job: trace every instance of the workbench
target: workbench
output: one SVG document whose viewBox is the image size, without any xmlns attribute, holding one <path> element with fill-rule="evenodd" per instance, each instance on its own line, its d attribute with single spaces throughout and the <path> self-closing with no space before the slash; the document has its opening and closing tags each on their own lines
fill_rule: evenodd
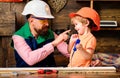
<svg viewBox="0 0 120 78">
<path fill-rule="evenodd" d="M 115 67 L 47 67 L 43 68 L 45 67 L 40 68 L 36 67 L 38 68 L 0 68 L 0 78 L 119 78 L 120 76 L 120 72 L 117 72 Z M 42 74 L 38 73 L 38 70 L 56 70 L 59 72 L 55 73 L 44 73 Z"/>
</svg>

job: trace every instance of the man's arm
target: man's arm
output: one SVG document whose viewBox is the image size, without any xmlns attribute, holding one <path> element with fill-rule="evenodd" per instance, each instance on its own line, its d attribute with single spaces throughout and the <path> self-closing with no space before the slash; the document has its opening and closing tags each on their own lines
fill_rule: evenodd
<svg viewBox="0 0 120 78">
<path fill-rule="evenodd" d="M 50 54 L 54 51 L 54 46 L 50 43 L 47 44 L 43 46 L 43 47 L 32 51 L 30 47 L 29 47 L 24 39 L 25 38 L 20 37 L 22 36 L 14 35 L 12 38 L 14 43 L 14 47 L 15 49 L 23 60 L 28 64 L 30 65 L 34 65 L 34 64 L 43 60 L 44 59 Z"/>
<path fill-rule="evenodd" d="M 65 42 L 63 41 L 56 46 L 60 53 L 61 52 L 64 56 L 69 57 L 70 55 L 68 51 L 68 44 Z M 55 39 L 59 36 L 58 35 L 54 33 Z"/>
</svg>

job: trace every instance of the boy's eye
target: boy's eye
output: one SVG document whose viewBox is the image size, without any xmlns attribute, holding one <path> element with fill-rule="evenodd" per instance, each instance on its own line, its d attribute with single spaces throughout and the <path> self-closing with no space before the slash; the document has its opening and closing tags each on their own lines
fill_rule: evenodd
<svg viewBox="0 0 120 78">
<path fill-rule="evenodd" d="M 78 23 L 74 24 L 77 25 L 77 24 Z"/>
</svg>

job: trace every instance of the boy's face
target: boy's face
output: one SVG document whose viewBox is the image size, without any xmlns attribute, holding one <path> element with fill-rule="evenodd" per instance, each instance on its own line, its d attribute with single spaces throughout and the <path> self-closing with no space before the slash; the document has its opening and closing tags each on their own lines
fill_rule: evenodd
<svg viewBox="0 0 120 78">
<path fill-rule="evenodd" d="M 85 31 L 85 27 L 87 27 L 83 25 L 79 20 L 75 19 L 73 20 L 72 21 L 72 22 L 74 25 L 75 30 L 77 31 L 79 35 L 83 35 Z"/>
</svg>

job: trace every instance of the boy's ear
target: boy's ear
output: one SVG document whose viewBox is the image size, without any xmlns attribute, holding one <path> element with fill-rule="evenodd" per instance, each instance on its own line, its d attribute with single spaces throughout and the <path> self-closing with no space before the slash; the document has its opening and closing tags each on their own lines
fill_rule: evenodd
<svg viewBox="0 0 120 78">
<path fill-rule="evenodd" d="M 90 22 L 88 19 L 87 21 L 88 22 L 84 25 L 87 26 L 91 23 Z"/>
</svg>

